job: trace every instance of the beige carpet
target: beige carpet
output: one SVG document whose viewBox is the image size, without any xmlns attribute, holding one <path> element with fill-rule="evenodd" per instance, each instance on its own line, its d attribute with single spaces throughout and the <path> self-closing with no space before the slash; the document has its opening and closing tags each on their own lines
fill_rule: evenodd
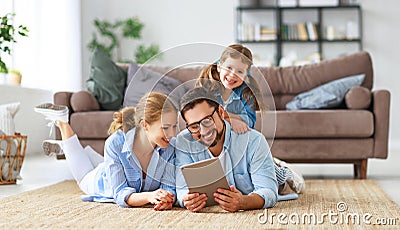
<svg viewBox="0 0 400 230">
<path fill-rule="evenodd" d="M 307 185 L 307 192 L 294 201 L 279 202 L 273 209 L 246 211 L 234 213 L 226 213 L 217 206 L 205 209 L 202 213 L 192 213 L 180 208 L 175 208 L 171 211 L 155 212 L 151 207 L 137 208 L 120 208 L 115 204 L 104 204 L 92 202 L 82 202 L 80 198 L 81 192 L 74 181 L 66 181 L 47 187 L 0 199 L 0 229 L 51 228 L 59 229 L 64 228 L 84 229 L 91 228 L 114 229 L 163 228 L 219 229 L 224 228 L 233 229 L 275 228 L 310 229 L 361 229 L 382 227 L 382 225 L 377 226 L 376 223 L 386 223 L 386 229 L 400 228 L 400 209 L 379 186 L 374 180 L 308 180 Z"/>
</svg>

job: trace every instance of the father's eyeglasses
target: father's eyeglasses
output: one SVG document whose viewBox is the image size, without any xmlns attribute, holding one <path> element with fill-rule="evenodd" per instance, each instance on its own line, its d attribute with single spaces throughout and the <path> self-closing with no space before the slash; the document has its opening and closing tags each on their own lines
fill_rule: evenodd
<svg viewBox="0 0 400 230">
<path fill-rule="evenodd" d="M 190 133 L 196 133 L 200 131 L 201 127 L 201 126 L 206 128 L 210 127 L 215 124 L 214 121 L 213 117 L 214 113 L 218 110 L 217 109 L 216 107 L 212 113 L 201 120 L 200 121 L 189 124 L 186 124 L 186 128 L 188 129 Z"/>
</svg>

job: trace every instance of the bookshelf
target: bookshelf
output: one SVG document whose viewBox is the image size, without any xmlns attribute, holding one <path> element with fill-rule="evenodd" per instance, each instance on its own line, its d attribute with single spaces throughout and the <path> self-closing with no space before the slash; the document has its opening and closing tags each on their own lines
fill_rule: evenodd
<svg viewBox="0 0 400 230">
<path fill-rule="evenodd" d="M 273 47 L 275 52 L 274 59 L 275 65 L 279 65 L 279 61 L 282 57 L 284 48 L 289 46 L 293 49 L 303 46 L 311 46 L 314 53 L 318 53 L 322 60 L 326 59 L 325 54 L 329 49 L 335 49 L 335 44 L 353 44 L 357 47 L 355 51 L 362 50 L 362 10 L 360 5 L 339 5 L 337 6 L 311 6 L 301 7 L 297 6 L 291 7 L 269 6 L 240 6 L 236 8 L 236 42 L 244 44 L 268 44 Z M 246 19 L 246 15 L 254 15 L 251 20 Z"/>
</svg>

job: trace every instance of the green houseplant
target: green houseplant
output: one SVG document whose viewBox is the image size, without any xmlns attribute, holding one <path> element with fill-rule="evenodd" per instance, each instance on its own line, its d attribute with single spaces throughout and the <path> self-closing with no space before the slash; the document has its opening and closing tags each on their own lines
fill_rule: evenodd
<svg viewBox="0 0 400 230">
<path fill-rule="evenodd" d="M 8 69 L 6 64 L 2 58 L 6 55 L 11 55 L 11 48 L 12 44 L 17 42 L 16 38 L 19 36 L 25 37 L 27 36 L 29 31 L 28 31 L 27 27 L 22 25 L 14 26 L 12 22 L 13 18 L 14 18 L 15 14 L 9 13 L 0 18 L 0 73 L 7 73 Z"/>
<path fill-rule="evenodd" d="M 138 40 L 141 39 L 141 33 L 144 25 L 137 17 L 133 17 L 122 20 L 117 20 L 113 23 L 106 20 L 95 19 L 92 24 L 96 27 L 96 31 L 93 35 L 92 40 L 89 42 L 87 47 L 92 51 L 97 47 L 101 48 L 109 57 L 118 61 L 122 61 L 120 56 L 120 39 L 124 38 L 127 39 L 134 39 Z M 137 46 L 136 50 L 134 53 L 135 61 L 140 64 L 144 63 L 154 56 L 160 52 L 158 45 L 152 44 L 149 47 L 142 44 Z M 116 54 L 116 58 L 112 57 Z M 100 36 L 100 39 L 97 37 Z"/>
</svg>

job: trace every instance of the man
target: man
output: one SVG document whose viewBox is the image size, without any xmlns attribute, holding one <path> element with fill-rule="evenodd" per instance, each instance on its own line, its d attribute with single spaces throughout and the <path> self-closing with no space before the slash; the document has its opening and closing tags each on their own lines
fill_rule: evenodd
<svg viewBox="0 0 400 230">
<path fill-rule="evenodd" d="M 223 109 L 212 97 L 210 92 L 203 88 L 194 88 L 185 94 L 181 100 L 181 114 L 186 123 L 187 130 L 182 131 L 177 137 L 176 146 L 176 180 L 177 198 L 180 205 L 191 211 L 196 212 L 200 211 L 206 204 L 207 199 L 206 194 L 193 193 L 189 193 L 188 189 L 181 171 L 179 167 L 183 165 L 214 157 L 219 157 L 229 183 L 231 185 L 229 190 L 219 188 L 213 198 L 219 205 L 223 209 L 230 212 L 235 212 L 239 210 L 258 209 L 272 207 L 276 204 L 277 200 L 278 186 L 274 169 L 274 165 L 268 144 L 264 136 L 255 130 L 251 130 L 243 134 L 238 134 L 234 132 L 228 122 L 223 120 L 225 113 Z"/>
</svg>

